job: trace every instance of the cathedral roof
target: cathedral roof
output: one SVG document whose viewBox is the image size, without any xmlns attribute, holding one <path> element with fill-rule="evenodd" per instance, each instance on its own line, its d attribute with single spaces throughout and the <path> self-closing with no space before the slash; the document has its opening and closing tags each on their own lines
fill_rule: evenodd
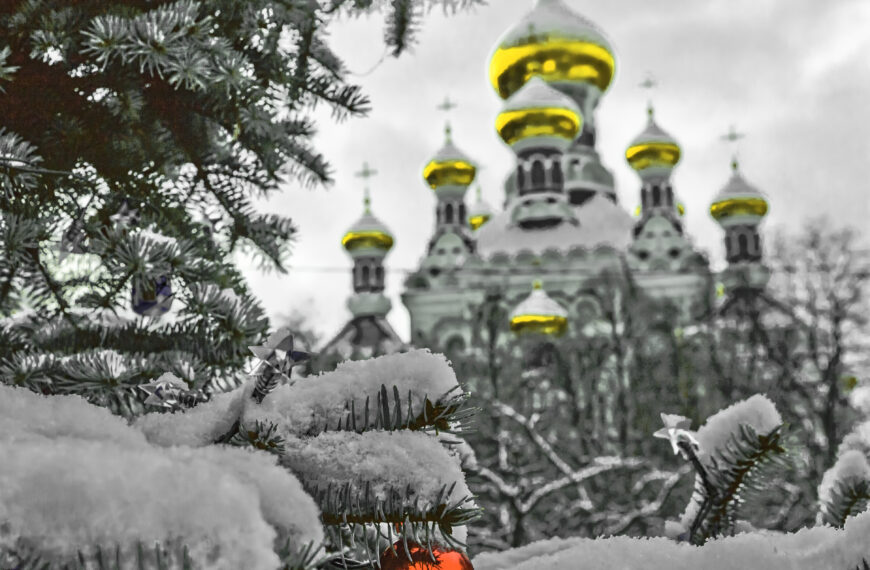
<svg viewBox="0 0 870 570">
<path fill-rule="evenodd" d="M 549 296 L 544 290 L 540 281 L 535 281 L 531 294 L 516 306 L 510 315 L 510 325 L 512 330 L 518 333 L 531 332 L 543 334 L 562 334 L 567 326 L 567 310 Z"/>
<path fill-rule="evenodd" d="M 726 222 L 744 222 L 751 223 L 760 221 L 766 214 L 768 210 L 768 204 L 765 194 L 755 187 L 749 184 L 740 173 L 736 158 L 732 163 L 732 174 L 729 180 L 713 200 L 710 209 L 711 216 L 721 223 Z"/>
<path fill-rule="evenodd" d="M 476 167 L 469 157 L 459 149 L 452 141 L 451 130 L 448 124 L 445 128 L 445 140 L 444 144 L 425 166 L 423 172 L 423 177 L 432 189 L 436 189 L 442 186 L 467 186 L 473 182 L 476 174 Z"/>
<path fill-rule="evenodd" d="M 620 207 L 604 196 L 596 195 L 580 206 L 573 208 L 579 224 L 575 225 L 564 223 L 552 228 L 527 230 L 511 224 L 510 210 L 496 214 L 488 223 L 476 232 L 478 251 L 485 259 L 497 253 L 505 253 L 512 256 L 524 250 L 539 254 L 549 249 L 553 249 L 565 252 L 578 247 L 589 249 L 605 246 L 621 251 L 625 251 L 632 239 L 632 229 L 635 223 L 631 216 Z"/>
<path fill-rule="evenodd" d="M 540 137 L 559 140 L 561 146 L 568 147 L 582 127 L 583 118 L 580 110 L 574 100 L 549 85 L 538 77 L 532 77 L 529 81 L 509 98 L 496 120 L 496 129 L 505 143 L 512 146 L 527 139 L 535 140 Z"/>
<path fill-rule="evenodd" d="M 516 91 L 532 76 L 539 76 L 548 81 L 588 83 L 602 91 L 606 90 L 613 77 L 615 65 L 613 50 L 608 40 L 596 25 L 571 10 L 560 0 L 538 0 L 534 8 L 515 25 L 503 35 L 490 62 L 489 74 L 492 84 L 502 98 L 507 98 Z"/>
<path fill-rule="evenodd" d="M 661 128 L 655 121 L 652 107 L 648 108 L 649 118 L 646 128 L 630 143 L 625 153 L 626 159 L 631 167 L 638 172 L 649 170 L 660 170 L 664 172 L 670 171 L 680 160 L 681 149 L 675 138 Z"/>
<path fill-rule="evenodd" d="M 405 351 L 408 347 L 400 338 L 386 319 L 381 316 L 364 316 L 354 318 L 345 325 L 342 329 L 318 354 L 318 358 L 336 356 L 341 360 L 364 357 L 364 358 Z"/>
<path fill-rule="evenodd" d="M 366 208 L 361 218 L 350 227 L 342 238 L 341 243 L 350 252 L 357 250 L 371 250 L 385 253 L 392 248 L 394 239 L 388 228 L 377 218 L 373 215 L 366 204 Z"/>
</svg>

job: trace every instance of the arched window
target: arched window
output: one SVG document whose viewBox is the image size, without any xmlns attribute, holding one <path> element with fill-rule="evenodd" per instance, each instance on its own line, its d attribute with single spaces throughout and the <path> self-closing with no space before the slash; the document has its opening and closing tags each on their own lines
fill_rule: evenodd
<svg viewBox="0 0 870 570">
<path fill-rule="evenodd" d="M 753 236 L 754 253 L 757 258 L 760 258 L 762 253 L 761 251 L 761 247 L 759 235 L 756 232 Z"/>
<path fill-rule="evenodd" d="M 652 206 L 655 207 L 661 205 L 661 190 L 658 185 L 654 185 L 652 189 Z"/>
<path fill-rule="evenodd" d="M 449 202 L 445 207 L 445 223 L 449 224 L 453 223 L 453 205 Z"/>
<path fill-rule="evenodd" d="M 562 188 L 564 181 L 561 164 L 561 160 L 554 160 L 552 167 L 552 184 L 558 188 Z"/>
<path fill-rule="evenodd" d="M 466 211 L 466 207 L 464 203 L 460 203 L 458 208 L 459 212 L 459 217 L 458 221 L 459 223 L 463 223 L 466 221 L 467 217 Z"/>
<path fill-rule="evenodd" d="M 519 191 L 521 192 L 524 190 L 525 182 L 525 176 L 524 169 L 522 165 L 518 165 L 516 172 L 516 184 Z"/>
<path fill-rule="evenodd" d="M 666 188 L 666 196 L 667 200 L 666 205 L 671 206 L 673 206 L 674 201 L 674 197 L 672 188 L 668 185 Z"/>
<path fill-rule="evenodd" d="M 748 248 L 749 247 L 747 234 L 741 232 L 738 236 L 738 248 L 740 257 L 748 257 L 749 253 Z"/>
<path fill-rule="evenodd" d="M 375 286 L 379 289 L 384 289 L 384 270 L 383 266 L 377 266 L 375 269 L 375 279 L 376 281 Z"/>
<path fill-rule="evenodd" d="M 544 186 L 545 182 L 545 172 L 544 167 L 541 161 L 537 160 L 532 163 L 531 176 L 531 183 L 533 189 L 538 189 Z"/>
<path fill-rule="evenodd" d="M 644 210 L 648 208 L 649 207 L 648 203 L 649 199 L 649 189 L 647 188 L 643 188 L 641 195 L 642 207 Z"/>
<path fill-rule="evenodd" d="M 436 220 L 438 224 L 441 224 L 443 220 L 442 206 L 440 203 L 436 208 Z"/>
<path fill-rule="evenodd" d="M 368 265 L 362 265 L 362 281 L 361 285 L 365 288 L 370 288 L 370 269 Z"/>
</svg>

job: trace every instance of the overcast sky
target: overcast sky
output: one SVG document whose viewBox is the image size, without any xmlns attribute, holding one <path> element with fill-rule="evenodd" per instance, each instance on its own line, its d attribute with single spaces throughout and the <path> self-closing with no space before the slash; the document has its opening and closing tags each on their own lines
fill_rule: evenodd
<svg viewBox="0 0 870 570">
<path fill-rule="evenodd" d="M 732 147 L 719 139 L 732 123 L 747 136 L 738 145 L 744 176 L 768 195 L 772 206 L 765 227 L 796 227 L 811 215 L 826 214 L 836 223 L 866 226 L 870 209 L 870 0 L 608 0 L 563 0 L 573 9 L 598 24 L 615 46 L 617 72 L 597 111 L 598 147 L 603 163 L 615 173 L 620 204 L 631 212 L 639 202 L 639 180 L 623 159 L 627 143 L 645 127 L 645 103 L 651 94 L 658 123 L 679 141 L 684 154 L 673 176 L 675 191 L 686 207 L 686 227 L 696 246 L 720 264 L 722 232 L 706 213 L 711 199 L 727 180 Z M 436 107 L 447 95 L 460 105 L 450 113 L 455 144 L 482 166 L 478 174 L 486 201 L 501 208 L 504 178 L 513 165 L 513 155 L 495 134 L 494 121 L 502 103 L 488 82 L 488 60 L 501 35 L 531 8 L 533 0 L 489 0 L 489 5 L 448 17 L 435 9 L 425 20 L 412 53 L 384 59 L 382 15 L 332 23 L 331 44 L 372 100 L 372 111 L 364 118 L 335 123 L 324 108 L 318 112 L 319 133 L 314 143 L 335 168 L 335 185 L 310 191 L 292 183 L 262 207 L 293 217 L 300 231 L 288 274 L 263 274 L 243 262 L 252 290 L 263 302 L 275 324 L 293 312 L 304 313 L 326 341 L 350 318 L 344 303 L 351 292 L 350 260 L 339 244 L 344 231 L 361 215 L 362 181 L 354 176 L 365 160 L 379 172 L 370 182 L 374 213 L 392 230 L 396 244 L 387 258 L 387 293 L 394 303 L 389 319 L 401 337 L 409 338 L 408 314 L 399 298 L 406 271 L 417 267 L 433 229 L 435 197 L 420 175 L 424 165 L 442 144 L 445 114 Z M 650 73 L 660 84 L 650 93 L 637 86 Z"/>
</svg>

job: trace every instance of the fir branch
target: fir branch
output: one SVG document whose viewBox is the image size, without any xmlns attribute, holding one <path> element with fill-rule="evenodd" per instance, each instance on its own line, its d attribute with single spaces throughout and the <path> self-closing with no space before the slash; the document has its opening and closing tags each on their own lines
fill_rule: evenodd
<svg viewBox="0 0 870 570">
<path fill-rule="evenodd" d="M 866 510 L 870 504 L 870 481 L 855 477 L 851 477 L 838 482 L 832 490 L 831 497 L 823 506 L 822 514 L 824 522 L 836 528 L 843 528 L 848 517 L 853 516 Z"/>
<path fill-rule="evenodd" d="M 336 428 L 339 431 L 352 431 L 359 433 L 371 430 L 416 430 L 434 429 L 435 432 L 460 433 L 465 431 L 465 421 L 476 413 L 478 409 L 468 406 L 469 394 L 462 392 L 454 395 L 454 391 L 461 390 L 458 385 L 432 403 L 428 396 L 424 396 L 421 409 L 415 413 L 413 392 L 409 390 L 405 401 L 400 395 L 398 387 L 394 385 L 391 392 L 383 383 L 373 402 L 368 395 L 359 407 L 354 399 L 346 402 L 344 415 L 339 418 Z"/>
<path fill-rule="evenodd" d="M 739 433 L 733 434 L 724 449 L 715 451 L 710 457 L 707 473 L 710 482 L 695 489 L 700 498 L 698 511 L 692 524 L 689 538 L 692 543 L 700 545 L 710 538 L 733 534 L 739 508 L 744 500 L 743 494 L 749 490 L 758 490 L 763 484 L 765 469 L 781 467 L 786 451 L 782 444 L 781 425 L 765 435 L 758 435 L 750 425 L 741 424 Z"/>
<path fill-rule="evenodd" d="M 249 446 L 269 452 L 279 456 L 284 455 L 285 445 L 285 439 L 278 434 L 278 427 L 275 423 L 257 420 L 252 424 L 244 425 L 240 425 L 234 435 L 230 437 L 228 444 L 238 446 Z"/>
</svg>

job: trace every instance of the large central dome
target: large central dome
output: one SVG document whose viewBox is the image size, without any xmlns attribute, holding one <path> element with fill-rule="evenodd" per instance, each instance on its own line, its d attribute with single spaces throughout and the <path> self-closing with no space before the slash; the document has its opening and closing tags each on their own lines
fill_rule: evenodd
<svg viewBox="0 0 870 570">
<path fill-rule="evenodd" d="M 503 36 L 490 62 L 489 75 L 493 86 L 501 97 L 506 99 L 519 89 L 533 76 L 539 76 L 547 82 L 585 83 L 592 85 L 603 93 L 611 83 L 615 68 L 615 59 L 609 42 L 594 24 L 570 10 L 559 0 L 538 0 L 534 9 Z"/>
</svg>

